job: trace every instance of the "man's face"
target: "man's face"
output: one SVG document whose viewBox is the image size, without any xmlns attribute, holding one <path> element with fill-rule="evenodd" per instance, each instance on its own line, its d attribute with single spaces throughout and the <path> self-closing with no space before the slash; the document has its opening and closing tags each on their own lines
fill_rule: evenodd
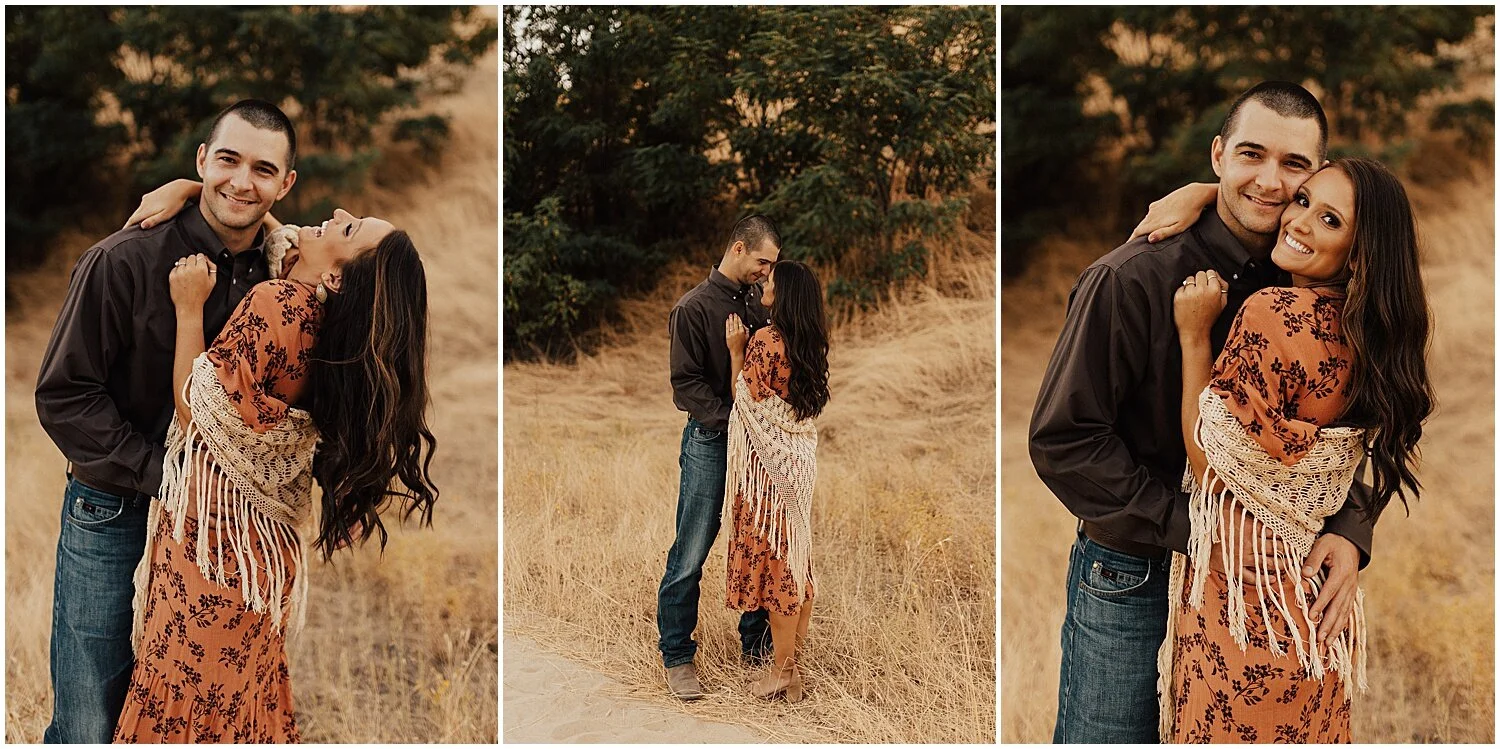
<svg viewBox="0 0 1500 749">
<path fill-rule="evenodd" d="M 1281 116 L 1258 102 L 1250 101 L 1242 107 L 1234 131 L 1226 138 L 1216 135 L 1211 148 L 1213 167 L 1219 178 L 1219 201 L 1226 223 L 1238 235 L 1246 233 L 1263 236 L 1269 243 L 1279 229 L 1280 217 L 1299 187 L 1317 170 L 1320 135 L 1317 120 L 1313 118 L 1301 119 Z"/>
<path fill-rule="evenodd" d="M 288 193 L 295 181 L 295 172 L 288 169 L 289 142 L 283 133 L 256 128 L 237 115 L 231 114 L 223 119 L 211 143 L 200 145 L 197 155 L 197 171 L 203 182 L 202 201 L 210 217 L 224 228 L 242 230 L 258 225 L 274 204 Z"/>
<path fill-rule="evenodd" d="M 762 239 L 756 249 L 747 250 L 742 243 L 736 242 L 733 252 L 736 259 L 739 275 L 735 280 L 743 284 L 754 284 L 766 278 L 779 256 L 780 249 L 770 239 Z"/>
</svg>

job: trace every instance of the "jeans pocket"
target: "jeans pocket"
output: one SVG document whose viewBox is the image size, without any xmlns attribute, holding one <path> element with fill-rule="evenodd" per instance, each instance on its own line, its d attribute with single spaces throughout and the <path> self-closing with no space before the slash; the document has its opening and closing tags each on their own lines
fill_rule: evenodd
<svg viewBox="0 0 1500 749">
<path fill-rule="evenodd" d="M 714 441 L 723 437 L 725 432 L 717 430 L 712 430 L 700 427 L 694 427 L 692 433 L 694 438 L 701 441 Z"/>
<path fill-rule="evenodd" d="M 96 490 L 74 481 L 69 486 L 66 494 L 68 522 L 78 527 L 86 529 L 105 527 L 117 520 L 125 513 L 127 501 L 124 497 Z"/>
<path fill-rule="evenodd" d="M 1127 596 L 1142 590 L 1151 579 L 1151 561 L 1116 552 L 1084 554 L 1082 574 L 1079 585 L 1083 591 L 1101 598 L 1117 598 Z"/>
</svg>

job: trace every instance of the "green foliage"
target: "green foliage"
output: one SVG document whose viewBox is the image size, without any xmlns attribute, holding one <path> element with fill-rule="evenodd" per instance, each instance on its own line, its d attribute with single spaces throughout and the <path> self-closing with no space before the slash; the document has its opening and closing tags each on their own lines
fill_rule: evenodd
<svg viewBox="0 0 1500 749">
<path fill-rule="evenodd" d="M 1456 131 L 1471 148 L 1486 148 L 1493 134 L 1493 101 L 1484 97 L 1427 108 L 1419 106 L 1428 96 L 1457 89 L 1459 62 L 1450 46 L 1469 38 L 1481 22 L 1493 24 L 1493 6 L 1330 7 L 1326 6 L 1224 7 L 1145 6 L 1122 8 L 1006 8 L 1002 13 L 1003 140 L 1002 273 L 1010 277 L 1021 271 L 1036 237 L 1058 228 L 1060 216 L 1120 208 L 1124 222 L 1133 225 L 1147 203 L 1189 180 L 1213 179 L 1206 153 L 1235 96 L 1263 79 L 1299 82 L 1318 95 L 1330 119 L 1330 152 L 1365 153 L 1397 163 L 1413 147 L 1408 135 L 1417 124 Z M 1102 173 L 1085 165 L 1097 163 L 1121 141 L 1131 144 L 1120 175 L 1124 204 L 1112 207 L 1100 199 Z M 1083 104 L 1102 89 L 1124 108 L 1124 116 L 1085 117 Z M 1040 150 L 1053 168 L 1031 172 Z M 1029 163 L 1026 170 L 1011 171 L 1015 159 Z"/>
<path fill-rule="evenodd" d="M 607 317 L 618 296 L 648 287 L 664 263 L 683 256 L 714 264 L 734 217 L 762 211 L 779 221 L 784 239 L 783 257 L 807 258 L 842 274 L 829 288 L 835 299 L 871 302 L 890 284 L 925 271 L 928 240 L 952 231 L 966 203 L 948 195 L 966 188 L 993 154 L 993 10 L 988 8 L 689 7 L 651 8 L 509 7 L 505 8 L 505 354 L 567 353 L 582 334 Z"/>
<path fill-rule="evenodd" d="M 312 220 L 334 192 L 347 193 L 363 184 L 379 152 L 373 146 L 378 127 L 392 125 L 396 138 L 413 140 L 430 153 L 441 144 L 447 126 L 441 118 L 403 116 L 424 94 L 440 89 L 445 66 L 469 66 L 496 41 L 496 25 L 473 8 L 373 6 L 360 10 L 325 7 L 160 6 L 116 8 L 7 7 L 7 241 L 8 270 L 39 261 L 43 244 L 59 225 L 54 216 L 101 210 L 100 195 L 112 197 L 111 208 L 175 177 L 194 177 L 194 155 L 219 109 L 243 97 L 261 98 L 280 105 L 297 124 L 299 188 L 277 207 L 278 217 L 297 222 Z M 108 192 L 80 188 L 83 183 L 114 186 Z"/>
</svg>

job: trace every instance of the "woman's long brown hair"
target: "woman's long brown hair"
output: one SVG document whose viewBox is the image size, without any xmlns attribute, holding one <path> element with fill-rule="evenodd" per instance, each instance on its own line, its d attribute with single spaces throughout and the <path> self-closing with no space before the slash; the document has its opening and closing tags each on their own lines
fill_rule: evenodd
<svg viewBox="0 0 1500 749">
<path fill-rule="evenodd" d="M 371 250 L 364 251 L 343 265 L 341 292 L 328 295 L 318 339 L 311 352 L 309 407 L 322 438 L 314 458 L 313 473 L 323 491 L 321 523 L 315 545 L 327 559 L 338 549 L 378 534 L 382 550 L 388 537 L 380 515 L 393 498 L 404 505 L 402 520 L 417 512 L 421 523 L 430 526 L 432 506 L 439 493 L 428 474 L 436 442 L 426 423 L 428 392 L 426 382 L 427 297 L 424 268 L 407 233 L 395 230 Z"/>
<path fill-rule="evenodd" d="M 795 260 L 783 260 L 773 265 L 774 300 L 770 310 L 771 322 L 781 334 L 790 364 L 787 403 L 792 406 L 797 419 L 816 418 L 830 399 L 829 383 L 827 318 L 821 285 L 816 275 L 809 266 Z"/>
<path fill-rule="evenodd" d="M 1407 506 L 1407 490 L 1415 500 L 1422 488 L 1412 469 L 1419 459 L 1418 442 L 1435 402 L 1426 360 L 1432 318 L 1422 282 L 1416 228 L 1409 200 L 1398 178 L 1377 161 L 1347 157 L 1330 163 L 1350 178 L 1355 192 L 1355 237 L 1349 258 L 1350 276 L 1343 316 L 1343 334 L 1353 354 L 1350 399 L 1342 421 L 1371 430 L 1366 442 L 1374 477 L 1372 498 L 1365 511 L 1377 516 L 1395 495 Z"/>
</svg>

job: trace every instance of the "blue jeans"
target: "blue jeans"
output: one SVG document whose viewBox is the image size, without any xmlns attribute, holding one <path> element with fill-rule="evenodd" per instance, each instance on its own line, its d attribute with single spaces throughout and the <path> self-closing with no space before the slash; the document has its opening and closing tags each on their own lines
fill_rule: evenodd
<svg viewBox="0 0 1500 749">
<path fill-rule="evenodd" d="M 703 429 L 697 420 L 689 419 L 683 431 L 679 459 L 681 473 L 675 525 L 676 535 L 668 554 L 666 570 L 659 587 L 657 614 L 660 651 L 666 668 L 692 662 L 698 646 L 691 636 L 697 626 L 702 570 L 720 527 L 726 481 L 727 432 Z M 758 659 L 770 650 L 769 613 L 762 609 L 741 614 L 739 625 L 743 656 Z"/>
<path fill-rule="evenodd" d="M 1159 739 L 1157 688 L 1157 655 L 1164 638 L 1169 608 L 1167 599 L 1170 553 L 1152 560 L 1108 549 L 1087 538 L 1080 529 L 1071 551 L 1067 587 L 1067 614 L 1061 631 L 1062 657 L 1054 743 L 1157 743 Z"/>
<path fill-rule="evenodd" d="M 46 743 L 109 743 L 124 704 L 134 662 L 130 641 L 132 625 L 133 574 L 144 552 L 150 496 L 123 497 L 89 488 L 70 477 L 65 491 L 57 553 L 50 655 L 50 669 L 54 700 L 52 719 L 43 736 Z"/>
</svg>

